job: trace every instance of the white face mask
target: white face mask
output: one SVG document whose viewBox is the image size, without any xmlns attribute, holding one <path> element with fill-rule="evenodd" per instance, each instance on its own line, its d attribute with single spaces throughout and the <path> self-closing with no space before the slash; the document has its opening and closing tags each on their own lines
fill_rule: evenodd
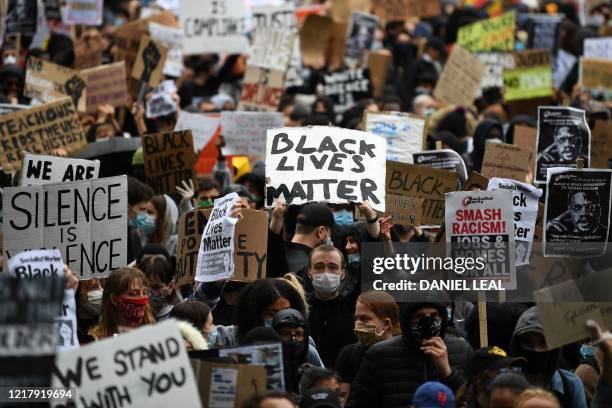
<svg viewBox="0 0 612 408">
<path fill-rule="evenodd" d="M 3 62 L 5 65 L 10 64 L 16 64 L 17 62 L 17 61 L 16 57 L 12 55 L 9 55 L 5 57 Z"/>
<path fill-rule="evenodd" d="M 316 293 L 322 297 L 328 298 L 337 292 L 339 288 L 341 281 L 341 276 L 336 274 L 330 273 L 320 273 L 313 275 L 313 285 Z"/>
</svg>

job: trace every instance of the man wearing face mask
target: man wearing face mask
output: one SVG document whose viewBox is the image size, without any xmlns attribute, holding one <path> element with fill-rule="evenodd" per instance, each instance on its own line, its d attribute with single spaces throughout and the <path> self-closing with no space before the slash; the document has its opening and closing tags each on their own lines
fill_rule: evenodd
<svg viewBox="0 0 612 408">
<path fill-rule="evenodd" d="M 372 345 L 365 354 L 352 386 L 347 407 L 359 407 L 402 408 L 406 406 L 406 401 L 411 401 L 417 388 L 426 381 L 440 381 L 455 392 L 466 382 L 462 374 L 465 362 L 473 353 L 471 346 L 465 341 L 446 333 L 447 317 L 446 308 L 443 303 L 431 302 L 405 303 L 400 314 L 400 323 L 402 330 L 402 335 Z"/>
<path fill-rule="evenodd" d="M 307 275 L 312 281 L 314 292 L 309 295 L 309 302 L 311 306 L 309 319 L 311 334 L 316 344 L 322 359 L 326 367 L 334 368 L 339 352 L 344 346 L 357 341 L 353 331 L 354 325 L 353 303 L 354 299 L 349 299 L 341 296 L 340 291 L 341 283 L 346 275 L 346 267 L 343 255 L 338 249 L 331 245 L 322 245 L 317 247 L 311 252 Z"/>
<path fill-rule="evenodd" d="M 128 257 L 127 262 L 129 263 L 135 260 L 137 255 L 142 251 L 142 237 L 155 230 L 155 220 L 147 211 L 147 203 L 153 198 L 153 193 L 152 188 L 133 177 L 128 177 Z"/>
<path fill-rule="evenodd" d="M 560 403 L 562 408 L 579 408 L 586 407 L 586 399 L 583 384 L 574 373 L 558 368 L 561 352 L 560 348 L 551 350 L 547 347 L 543 329 L 538 317 L 538 311 L 536 305 L 526 310 L 519 319 L 515 327 L 510 346 L 510 352 L 513 357 L 526 357 L 527 362 L 523 369 L 523 374 L 530 384 L 543 388 L 555 394 Z"/>
<path fill-rule="evenodd" d="M 272 327 L 279 335 L 282 341 L 285 382 L 285 389 L 288 391 L 298 392 L 300 376 L 299 367 L 304 363 L 308 362 L 309 342 L 307 322 L 302 314 L 297 310 L 289 308 L 277 312 L 272 321 Z"/>
</svg>

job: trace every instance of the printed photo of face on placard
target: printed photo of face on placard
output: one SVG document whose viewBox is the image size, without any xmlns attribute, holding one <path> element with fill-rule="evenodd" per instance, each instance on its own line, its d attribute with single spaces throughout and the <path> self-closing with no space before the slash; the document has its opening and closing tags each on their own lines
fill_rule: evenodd
<svg viewBox="0 0 612 408">
<path fill-rule="evenodd" d="M 552 174 L 549 182 L 546 200 L 545 239 L 546 244 L 545 253 L 549 254 L 582 256 L 602 254 L 607 244 L 609 231 L 610 201 L 610 178 L 612 173 L 601 171 L 586 171 L 568 171 Z M 570 243 L 570 245 L 557 245 L 557 243 Z M 590 243 L 584 245 L 575 243 Z"/>
<path fill-rule="evenodd" d="M 58 345 L 61 347 L 65 347 L 74 346 L 73 325 L 71 320 L 58 320 L 59 328 L 59 340 Z"/>
<path fill-rule="evenodd" d="M 546 173 L 548 168 L 561 167 L 576 167 L 576 162 L 579 157 L 584 158 L 584 168 L 589 167 L 590 151 L 590 132 L 584 115 L 584 111 L 570 108 L 539 107 L 538 113 L 538 125 L 537 158 L 535 181 L 542 183 L 546 182 Z"/>
</svg>

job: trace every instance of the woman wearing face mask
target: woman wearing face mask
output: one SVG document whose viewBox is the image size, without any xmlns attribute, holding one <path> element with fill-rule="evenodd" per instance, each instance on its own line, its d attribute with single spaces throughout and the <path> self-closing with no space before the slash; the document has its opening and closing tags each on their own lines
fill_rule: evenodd
<svg viewBox="0 0 612 408">
<path fill-rule="evenodd" d="M 147 291 L 149 298 L 149 303 L 155 317 L 158 322 L 168 318 L 176 300 L 175 285 L 173 278 L 173 272 L 169 263 L 163 255 L 155 255 L 151 256 L 145 256 L 138 265 L 138 269 L 142 271 L 146 277 Z"/>
<path fill-rule="evenodd" d="M 149 306 L 149 298 L 146 294 L 146 277 L 138 268 L 120 268 L 111 273 L 105 282 L 101 308 L 100 321 L 88 332 L 94 339 L 99 340 L 148 324 L 154 324 L 155 320 Z"/>
<path fill-rule="evenodd" d="M 297 392 L 299 388 L 299 382 L 301 377 L 299 373 L 299 367 L 308 361 L 308 353 L 309 347 L 307 323 L 302 313 L 294 309 L 285 309 L 277 312 L 272 322 L 272 328 L 278 333 L 282 340 L 284 372 L 285 378 L 285 387 L 287 391 Z"/>
<path fill-rule="evenodd" d="M 179 215 L 178 208 L 172 199 L 166 195 L 156 195 L 147 203 L 147 213 L 153 217 L 155 226 L 153 230 L 146 235 L 146 242 L 160 245 L 166 248 L 170 255 L 176 255 L 177 226 Z"/>
<path fill-rule="evenodd" d="M 391 295 L 382 291 L 368 291 L 361 294 L 357 299 L 355 311 L 355 325 L 354 332 L 359 342 L 346 346 L 341 350 L 336 363 L 336 369 L 341 379 L 341 392 L 347 396 L 350 392 L 350 386 L 353 381 L 361 363 L 363 356 L 370 346 L 381 341 L 389 339 L 400 333 L 399 320 L 399 307 Z"/>
<path fill-rule="evenodd" d="M 213 322 L 213 316 L 209 307 L 209 306 L 202 302 L 187 300 L 176 305 L 172 310 L 169 317 L 188 322 L 201 331 L 202 334 L 207 343 L 209 349 L 213 349 L 217 347 L 218 332 L 216 327 Z"/>
<path fill-rule="evenodd" d="M 342 283 L 341 290 L 341 297 L 352 297 L 352 299 L 356 299 L 361 289 L 361 244 L 359 232 L 355 228 L 351 228 L 343 239 L 341 245 L 342 251 L 344 255 L 346 263 L 346 277 Z"/>
<path fill-rule="evenodd" d="M 98 322 L 100 316 L 103 293 L 103 287 L 101 284 L 104 280 L 96 279 L 81 281 L 77 291 L 77 333 L 80 344 L 85 344 L 95 340 L 86 333 Z"/>
</svg>

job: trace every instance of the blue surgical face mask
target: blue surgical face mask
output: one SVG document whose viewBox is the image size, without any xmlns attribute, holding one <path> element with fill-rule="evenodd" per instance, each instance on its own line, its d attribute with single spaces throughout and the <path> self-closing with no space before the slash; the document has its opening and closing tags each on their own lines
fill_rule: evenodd
<svg viewBox="0 0 612 408">
<path fill-rule="evenodd" d="M 218 332 L 216 327 L 214 325 L 210 333 L 206 332 L 204 332 L 204 336 L 208 341 L 208 345 L 209 349 L 213 349 L 216 348 L 216 344 L 218 336 Z"/>
<path fill-rule="evenodd" d="M 582 344 L 580 348 L 580 353 L 582 358 L 585 359 L 590 356 L 591 356 L 595 353 L 596 347 L 594 346 L 583 344 Z"/>
<path fill-rule="evenodd" d="M 341 225 L 345 225 L 352 224 L 354 221 L 353 214 L 349 211 L 345 209 L 341 210 L 333 213 L 335 221 L 335 223 Z"/>
<path fill-rule="evenodd" d="M 360 262 L 360 253 L 356 253 L 354 254 L 348 254 L 347 257 L 347 262 L 351 267 L 355 267 L 359 266 Z"/>
<path fill-rule="evenodd" d="M 130 219 L 128 222 L 130 226 L 141 229 L 144 233 L 148 235 L 154 231 L 156 226 L 154 217 L 145 212 L 140 212 L 134 219 Z"/>
</svg>

